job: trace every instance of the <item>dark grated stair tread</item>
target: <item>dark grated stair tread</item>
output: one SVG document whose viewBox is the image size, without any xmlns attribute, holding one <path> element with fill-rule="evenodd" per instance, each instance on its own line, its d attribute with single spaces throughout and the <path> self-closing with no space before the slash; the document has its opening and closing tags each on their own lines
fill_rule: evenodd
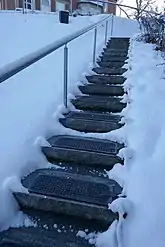
<svg viewBox="0 0 165 247">
<path fill-rule="evenodd" d="M 110 114 L 101 114 L 89 112 L 82 112 L 74 111 L 76 112 L 71 112 L 65 115 L 65 118 L 60 118 L 59 120 L 61 124 L 67 128 L 70 128 L 78 131 L 87 132 L 92 132 L 103 133 L 111 131 L 119 128 L 123 126 L 122 124 L 118 123 L 120 121 L 121 117 Z"/>
<path fill-rule="evenodd" d="M 122 77 L 124 76 L 119 76 L 103 75 L 92 75 L 90 76 L 86 76 L 87 79 L 89 83 L 92 83 L 100 85 L 104 85 L 108 84 L 106 85 L 117 84 L 123 84 L 126 79 L 127 78 Z"/>
<path fill-rule="evenodd" d="M 117 98 L 105 96 L 79 96 L 72 100 L 73 105 L 78 109 L 81 110 L 88 110 L 98 112 L 111 112 L 116 113 L 121 112 L 124 107 L 126 107 L 126 104 L 121 102 L 121 98 Z"/>
<path fill-rule="evenodd" d="M 30 209 L 30 210 L 27 209 L 22 211 L 35 223 L 36 227 L 29 227 L 11 228 L 7 231 L 1 232 L 0 235 L 0 247 L 89 247 L 95 245 L 88 242 L 90 241 L 78 236 L 79 231 L 84 232 L 88 235 L 93 233 L 93 234 L 107 230 L 108 226 L 107 224 L 103 224 L 100 222 L 89 220 L 87 221 L 83 219 L 76 220 L 78 219 L 74 217 L 62 216 L 63 215 L 58 216 L 48 212 L 44 215 L 42 211 L 34 210 Z"/>
<path fill-rule="evenodd" d="M 121 75 L 127 71 L 127 69 L 123 68 L 109 68 L 95 67 L 97 68 L 93 68 L 93 71 L 98 74 L 101 74 L 106 75 L 104 74 L 111 75 Z"/>
<path fill-rule="evenodd" d="M 105 85 L 89 84 L 85 84 L 87 85 L 79 86 L 80 91 L 84 94 L 95 95 L 116 96 L 123 96 L 124 94 L 124 90 L 122 86 L 109 85 Z"/>
<path fill-rule="evenodd" d="M 115 215 L 108 209 L 108 203 L 110 203 L 121 193 L 121 189 L 119 185 L 114 181 L 99 177 L 94 177 L 69 173 L 64 171 L 60 171 L 53 169 L 39 169 L 32 173 L 22 180 L 23 186 L 27 188 L 29 193 L 14 192 L 14 195 L 20 205 L 21 209 L 31 208 L 35 210 L 39 210 L 45 212 L 51 212 L 60 215 L 72 216 L 82 218 L 88 220 L 93 220 L 100 221 L 106 224 L 111 224 L 114 219 Z"/>
<path fill-rule="evenodd" d="M 120 61 L 124 61 L 128 59 L 128 58 L 127 54 L 119 54 L 115 55 L 109 54 L 105 54 L 99 57 L 99 61 L 107 62 Z"/>
<path fill-rule="evenodd" d="M 105 52 L 109 52 L 109 53 L 113 52 L 117 52 L 126 53 L 128 52 L 128 47 L 122 48 L 124 47 L 109 47 L 111 48 L 105 47 L 107 48 L 103 48 L 104 53 Z"/>
<path fill-rule="evenodd" d="M 52 160 L 54 159 L 48 158 L 48 161 L 52 164 L 51 169 L 55 169 L 59 171 L 61 171 L 61 170 L 66 172 L 80 175 L 84 175 L 98 177 L 102 177 L 106 179 L 108 179 L 108 177 L 107 170 L 108 172 L 111 168 L 106 169 L 98 167 L 94 167 L 87 165 L 81 165 L 77 163 L 73 163 L 59 162 Z"/>
<path fill-rule="evenodd" d="M 94 138 L 90 138 L 77 136 L 54 136 L 48 140 L 51 145 L 51 147 L 42 147 L 42 149 L 47 158 L 52 160 L 64 162 L 77 163 L 81 165 L 86 165 L 95 167 L 99 167 L 104 169 L 108 168 L 110 169 L 116 163 L 122 163 L 122 161 L 117 155 L 118 152 L 120 148 L 123 148 L 123 144 L 116 143 L 111 141 Z"/>
<path fill-rule="evenodd" d="M 103 61 L 99 61 L 97 62 L 100 67 L 105 67 L 114 68 L 119 67 L 117 68 L 122 67 L 123 67 L 125 63 L 123 62 L 125 61 L 121 61 L 120 63 L 120 61 L 106 62 Z"/>
</svg>

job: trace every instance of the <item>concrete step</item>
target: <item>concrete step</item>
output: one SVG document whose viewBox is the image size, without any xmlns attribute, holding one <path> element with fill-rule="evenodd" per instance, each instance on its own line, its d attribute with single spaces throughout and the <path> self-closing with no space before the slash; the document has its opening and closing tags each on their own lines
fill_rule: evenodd
<svg viewBox="0 0 165 247">
<path fill-rule="evenodd" d="M 115 214 L 108 209 L 108 204 L 112 202 L 121 192 L 121 188 L 115 181 L 102 178 L 87 176 L 83 176 L 66 172 L 58 171 L 54 169 L 39 169 L 30 174 L 22 180 L 23 187 L 27 188 L 28 192 L 14 192 L 14 195 L 21 208 L 22 209 L 26 208 L 43 211 L 43 212 L 50 212 L 58 215 L 71 216 L 88 220 L 94 220 L 99 221 L 106 224 L 111 224 L 115 218 Z"/>
<path fill-rule="evenodd" d="M 116 45 L 116 43 L 119 44 L 129 44 L 130 38 L 122 38 L 114 37 L 107 41 L 107 44 L 111 44 L 115 43 Z"/>
<path fill-rule="evenodd" d="M 124 94 L 124 90 L 122 86 L 108 85 L 89 84 L 87 84 L 83 86 L 79 86 L 80 91 L 84 94 L 92 95 L 115 96 L 123 96 Z"/>
<path fill-rule="evenodd" d="M 124 61 L 110 61 L 106 62 L 102 61 L 99 61 L 97 62 L 100 67 L 105 67 L 114 68 L 119 67 L 117 68 L 122 67 L 123 67 L 125 63 Z"/>
<path fill-rule="evenodd" d="M 29 227 L 11 228 L 8 230 L 0 233 L 0 247 L 90 247 L 95 246 L 94 243 L 90 242 L 84 238 L 80 237 L 79 232 L 86 233 L 87 235 L 91 233 L 98 232 L 106 231 L 108 227 L 104 224 L 101 224 L 101 222 L 91 221 L 93 220 L 87 221 L 79 218 L 79 219 L 73 217 L 61 216 L 56 215 L 48 212 L 45 214 L 41 211 L 34 210 L 30 209 L 30 210 L 27 209 L 22 211 L 31 218 L 30 219 L 35 222 L 36 227 Z"/>
<path fill-rule="evenodd" d="M 92 111 L 106 113 L 104 112 L 109 112 L 116 113 L 121 112 L 124 107 L 126 107 L 126 105 L 125 103 L 121 103 L 121 98 L 117 98 L 105 96 L 79 96 L 72 100 L 73 105 L 77 108 L 75 109 L 84 110 L 84 111 L 87 110 Z"/>
<path fill-rule="evenodd" d="M 127 58 L 127 54 L 121 55 L 122 54 L 114 55 L 115 54 L 111 55 L 113 54 L 109 55 L 111 54 L 105 55 L 107 54 L 100 56 L 98 61 L 107 62 L 111 62 L 118 61 L 122 62 L 126 60 Z"/>
<path fill-rule="evenodd" d="M 93 75 L 91 76 L 86 76 L 87 79 L 89 83 L 92 83 L 100 85 L 104 85 L 109 84 L 107 85 L 116 84 L 123 84 L 125 81 L 127 79 L 122 76 L 112 76 L 108 75 L 110 76 L 104 75 Z"/>
<path fill-rule="evenodd" d="M 130 44 L 124 43 L 120 43 L 110 42 L 112 43 L 107 44 L 105 48 L 103 48 L 106 49 L 106 48 L 109 49 L 109 48 L 112 49 L 127 49 L 128 51 L 129 45 Z"/>
<path fill-rule="evenodd" d="M 121 75 L 127 71 L 127 69 L 123 68 L 108 68 L 104 67 L 106 68 L 102 67 L 104 68 L 100 67 L 97 67 L 92 69 L 95 73 L 99 74 L 108 75 Z"/>
<path fill-rule="evenodd" d="M 60 171 L 62 170 L 63 171 L 76 174 L 83 175 L 98 177 L 102 177 L 108 179 L 107 171 L 110 171 L 112 167 L 95 167 L 83 164 L 84 165 L 77 163 L 71 163 L 67 162 L 55 161 L 54 159 L 47 157 L 48 160 L 51 164 L 51 169 L 56 169 Z"/>
<path fill-rule="evenodd" d="M 60 123 L 67 128 L 70 128 L 78 131 L 85 132 L 90 132 L 103 133 L 111 131 L 119 128 L 123 126 L 123 125 L 118 123 L 122 117 L 110 114 L 101 114 L 89 112 L 81 112 L 75 111 L 77 112 L 71 112 L 65 115 L 65 118 L 60 118 Z"/>
<path fill-rule="evenodd" d="M 110 47 L 103 48 L 103 52 L 107 52 L 111 53 L 112 52 L 116 52 L 127 53 L 128 51 L 128 47 L 122 47 L 124 46 L 120 47 L 114 47 L 110 46 Z"/>
<path fill-rule="evenodd" d="M 54 136 L 48 140 L 51 146 L 49 147 L 42 147 L 42 150 L 46 157 L 53 160 L 58 161 L 72 163 L 77 163 L 81 165 L 86 165 L 96 167 L 94 168 L 99 167 L 104 169 L 104 167 L 107 168 L 107 167 L 112 168 L 115 163 L 122 163 L 122 160 L 117 156 L 119 149 L 123 147 L 124 146 L 120 144 L 115 142 L 95 138 L 91 138 L 76 136 Z"/>
<path fill-rule="evenodd" d="M 120 57 L 118 56 L 124 57 L 128 56 L 128 51 L 123 50 L 125 51 L 121 50 L 111 50 L 109 49 L 103 52 L 102 53 L 103 56 L 115 56 Z"/>
</svg>

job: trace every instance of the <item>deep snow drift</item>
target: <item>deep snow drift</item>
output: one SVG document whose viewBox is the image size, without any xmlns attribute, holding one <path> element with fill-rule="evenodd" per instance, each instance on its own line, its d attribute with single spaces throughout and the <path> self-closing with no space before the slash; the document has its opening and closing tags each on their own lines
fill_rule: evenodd
<svg viewBox="0 0 165 247">
<path fill-rule="evenodd" d="M 125 74 L 126 78 L 125 87 L 128 93 L 127 102 L 127 108 L 123 110 L 124 120 L 127 124 L 119 131 L 114 131 L 112 135 L 120 139 L 125 141 L 127 147 L 124 152 L 125 162 L 124 166 L 117 164 L 109 173 L 109 177 L 115 179 L 124 187 L 122 194 L 127 196 L 127 198 L 120 198 L 113 202 L 109 207 L 115 212 L 119 212 L 119 222 L 114 223 L 106 233 L 100 235 L 97 241 L 98 247 L 106 247 L 110 246 L 117 247 L 144 247 L 148 246 L 153 247 L 165 247 L 165 236 L 164 232 L 165 226 L 165 216 L 164 212 L 165 204 L 165 195 L 164 191 L 165 183 L 165 167 L 164 163 L 165 157 L 164 147 L 165 143 L 165 116 L 163 109 L 165 102 L 165 81 L 164 60 L 160 54 L 154 50 L 154 46 L 150 44 L 146 44 L 132 40 L 130 47 L 128 65 L 129 70 Z M 126 219 L 122 218 L 125 213 L 127 213 Z"/>
<path fill-rule="evenodd" d="M 0 229 L 2 230 L 13 224 L 29 223 L 26 218 L 26 222 L 18 211 L 10 192 L 10 188 L 16 190 L 20 189 L 19 184 L 21 176 L 26 174 L 31 171 L 40 167 L 45 167 L 47 163 L 40 150 L 40 142 L 54 133 L 54 127 L 57 131 L 59 125 L 56 118 L 53 114 L 63 102 L 63 47 L 55 52 L 6 81 L 0 85 L 0 138 L 0 158 L 1 162 L 0 171 L 0 193 L 1 197 L 0 212 Z M 1 67 L 6 64 L 58 39 L 101 19 L 104 15 L 89 17 L 82 17 L 72 18 L 69 25 L 58 24 L 58 15 L 29 14 L 23 15 L 19 13 L 2 12 L 0 16 L 1 37 L 0 42 L 1 49 L 0 64 Z M 69 43 L 69 90 L 73 93 L 77 83 L 82 79 L 87 71 L 92 60 L 93 36 L 93 30 Z M 114 36 L 131 36 L 136 33 L 138 28 L 136 22 L 121 18 L 116 17 L 114 23 Z M 103 47 L 104 41 L 105 25 L 101 25 L 98 29 L 97 44 L 97 55 Z M 59 129 L 57 134 L 62 134 Z"/>
</svg>

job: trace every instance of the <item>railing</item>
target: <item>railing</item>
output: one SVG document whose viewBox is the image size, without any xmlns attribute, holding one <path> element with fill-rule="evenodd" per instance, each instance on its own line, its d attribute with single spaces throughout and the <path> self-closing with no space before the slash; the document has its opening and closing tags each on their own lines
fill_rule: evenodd
<svg viewBox="0 0 165 247">
<path fill-rule="evenodd" d="M 112 20 L 113 22 L 113 17 L 112 15 L 108 15 L 107 17 L 85 28 L 59 40 L 54 42 L 51 44 L 34 52 L 19 59 L 5 66 L 0 69 L 0 83 L 1 83 L 20 72 L 21 71 L 33 64 L 60 48 L 64 46 L 64 83 L 63 81 L 64 87 L 63 94 L 65 107 L 67 108 L 67 101 L 68 81 L 68 43 L 76 39 L 82 35 L 94 29 L 93 51 L 93 63 L 95 63 L 96 59 L 96 46 L 97 32 L 97 28 L 103 23 L 105 23 L 105 45 L 107 41 L 108 27 L 108 23 Z M 111 35 L 113 30 L 112 23 L 111 24 Z"/>
</svg>

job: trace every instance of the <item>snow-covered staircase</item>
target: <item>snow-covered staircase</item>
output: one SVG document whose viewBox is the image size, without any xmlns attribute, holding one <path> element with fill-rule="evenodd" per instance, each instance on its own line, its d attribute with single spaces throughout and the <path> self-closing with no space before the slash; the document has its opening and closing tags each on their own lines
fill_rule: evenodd
<svg viewBox="0 0 165 247">
<path fill-rule="evenodd" d="M 37 170 L 22 179 L 22 184 L 28 191 L 28 193 L 15 192 L 14 195 L 22 211 L 30 217 L 33 221 L 37 223 L 36 226 L 30 227 L 11 228 L 4 232 L 0 233 L 0 246 L 7 247 L 83 247 L 94 245 L 95 241 L 95 233 L 105 231 L 108 227 L 118 216 L 108 209 L 108 204 L 117 198 L 121 191 L 121 187 L 114 181 L 108 179 L 106 171 L 112 169 L 115 163 L 123 163 L 123 160 L 117 156 L 118 152 L 124 145 L 110 141 L 94 138 L 90 138 L 79 136 L 54 136 L 48 140 L 50 147 L 42 147 L 42 151 L 52 164 L 52 168 Z M 82 111 L 73 111 L 66 114 L 58 120 L 67 128 L 84 132 L 104 133 L 121 127 L 120 120 L 120 112 L 127 105 L 120 102 L 120 98 L 124 93 L 122 85 L 125 79 L 121 75 L 126 71 L 122 67 L 127 57 L 129 38 L 112 38 L 108 43 L 99 62 L 100 67 L 92 68 L 98 75 L 86 76 L 89 84 L 79 87 L 80 91 L 84 94 L 75 98 L 72 102 L 77 109 Z M 53 164 L 62 167 L 58 169 L 53 168 Z M 113 113 L 119 113 L 114 115 Z"/>
</svg>

